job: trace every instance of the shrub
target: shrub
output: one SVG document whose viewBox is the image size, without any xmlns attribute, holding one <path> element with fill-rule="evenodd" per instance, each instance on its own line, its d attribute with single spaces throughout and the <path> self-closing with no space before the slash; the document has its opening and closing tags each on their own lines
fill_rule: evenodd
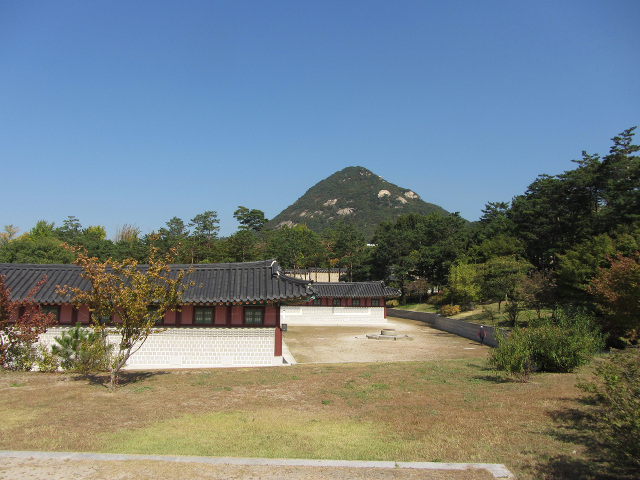
<svg viewBox="0 0 640 480">
<path fill-rule="evenodd" d="M 3 353 L 3 368 L 15 371 L 29 371 L 33 368 L 36 358 L 36 350 L 31 342 L 27 341 L 15 341 L 5 346 Z"/>
<path fill-rule="evenodd" d="M 582 365 L 588 363 L 592 356 L 604 347 L 604 338 L 592 317 L 582 313 L 577 313 L 572 315 L 559 311 L 554 318 L 530 320 L 532 338 L 535 348 L 533 349 L 534 363 L 539 370 L 553 372 L 569 372 Z"/>
<path fill-rule="evenodd" d="M 82 328 L 79 322 L 73 329 L 62 332 L 62 336 L 54 338 L 56 343 L 52 347 L 52 352 L 59 359 L 61 367 L 66 371 L 70 371 L 82 373 L 87 373 L 104 370 L 107 366 L 106 356 L 102 339 L 94 333 Z"/>
<path fill-rule="evenodd" d="M 433 295 L 429 298 L 429 302 L 435 305 L 443 305 L 447 302 L 450 297 L 450 294 L 447 288 L 441 290 L 437 293 Z"/>
<path fill-rule="evenodd" d="M 58 371 L 59 366 L 59 362 L 58 358 L 51 350 L 51 349 L 43 345 L 39 345 L 37 351 L 35 360 L 35 364 L 40 372 L 52 373 Z"/>
<path fill-rule="evenodd" d="M 580 386 L 585 390 L 592 393 L 597 406 L 595 414 L 599 427 L 598 436 L 615 456 L 640 466 L 640 351 L 636 349 L 630 349 L 614 354 L 596 369 L 596 382 Z"/>
<path fill-rule="evenodd" d="M 35 345 L 40 334 L 46 332 L 47 328 L 55 324 L 56 320 L 53 314 L 43 312 L 39 305 L 32 301 L 38 289 L 46 282 L 46 276 L 41 279 L 23 300 L 12 301 L 10 289 L 5 285 L 5 277 L 0 274 L 0 368 L 6 368 L 12 370 L 31 370 L 36 358 L 36 350 Z"/>
<path fill-rule="evenodd" d="M 559 372 L 569 372 L 589 361 L 596 352 L 604 347 L 604 339 L 591 316 L 579 313 L 572 315 L 560 312 L 555 318 L 546 318 L 531 320 L 528 328 L 514 328 L 508 335 L 500 331 L 496 336 L 498 347 L 491 351 L 490 362 L 497 368 L 511 374 L 525 378 L 532 372 L 536 371 Z"/>
<path fill-rule="evenodd" d="M 461 309 L 459 305 L 443 305 L 440 310 L 442 315 L 446 317 L 449 317 L 460 313 Z"/>
<path fill-rule="evenodd" d="M 492 350 L 489 359 L 490 364 L 494 365 L 497 369 L 506 371 L 508 374 L 516 376 L 522 380 L 526 379 L 533 369 L 532 360 L 532 347 L 527 329 L 523 329 L 516 327 L 511 332 L 495 329 L 495 337 L 498 347 Z"/>
<path fill-rule="evenodd" d="M 107 350 L 105 350 L 105 346 L 102 340 L 99 336 L 91 334 L 90 339 L 82 343 L 80 355 L 74 366 L 73 371 L 84 374 L 109 370 L 108 358 L 114 346 L 111 344 L 107 344 Z"/>
<path fill-rule="evenodd" d="M 386 306 L 390 308 L 394 308 L 398 306 L 399 306 L 399 301 L 394 299 L 393 300 L 389 300 L 386 302 Z"/>
</svg>

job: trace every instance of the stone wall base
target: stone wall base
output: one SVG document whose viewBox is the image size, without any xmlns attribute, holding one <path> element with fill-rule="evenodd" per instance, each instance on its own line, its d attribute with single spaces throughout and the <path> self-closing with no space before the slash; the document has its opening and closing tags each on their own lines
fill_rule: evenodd
<svg viewBox="0 0 640 480">
<path fill-rule="evenodd" d="M 275 328 L 196 328 L 182 327 L 180 328 L 169 328 L 164 331 L 150 335 L 140 349 L 132 355 L 127 364 L 126 369 L 147 369 L 237 367 L 264 366 L 282 365 L 282 356 L 274 357 L 275 345 Z M 63 330 L 68 330 L 68 327 L 55 327 L 40 336 L 39 342 L 48 346 L 54 343 L 54 338 L 61 335 Z M 117 343 L 120 336 L 112 335 L 109 342 Z"/>
</svg>

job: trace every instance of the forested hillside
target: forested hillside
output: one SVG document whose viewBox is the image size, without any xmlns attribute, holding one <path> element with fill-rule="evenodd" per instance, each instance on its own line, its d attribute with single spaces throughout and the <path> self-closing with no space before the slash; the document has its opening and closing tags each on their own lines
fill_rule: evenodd
<svg viewBox="0 0 640 480">
<path fill-rule="evenodd" d="M 275 229 L 283 225 L 293 226 L 304 224 L 318 234 L 341 221 L 351 224 L 369 240 L 377 227 L 383 221 L 391 221 L 403 214 L 416 213 L 427 215 L 432 212 L 449 213 L 441 207 L 426 202 L 411 190 L 399 187 L 387 181 L 363 167 L 348 167 L 319 182 L 308 190 L 304 195 L 269 222 L 268 226 Z"/>
</svg>

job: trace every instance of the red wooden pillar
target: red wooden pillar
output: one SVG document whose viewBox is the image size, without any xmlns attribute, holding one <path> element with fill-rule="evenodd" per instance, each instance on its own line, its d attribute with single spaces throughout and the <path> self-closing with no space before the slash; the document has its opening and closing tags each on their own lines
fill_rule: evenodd
<svg viewBox="0 0 640 480">
<path fill-rule="evenodd" d="M 278 357 L 282 355 L 282 331 L 280 321 L 280 304 L 276 302 L 275 306 L 276 310 L 276 320 L 275 335 L 274 356 Z"/>
</svg>

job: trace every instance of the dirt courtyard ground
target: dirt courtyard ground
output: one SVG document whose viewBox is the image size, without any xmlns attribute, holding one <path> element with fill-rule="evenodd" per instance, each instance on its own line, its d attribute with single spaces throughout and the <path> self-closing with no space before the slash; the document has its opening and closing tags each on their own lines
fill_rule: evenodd
<svg viewBox="0 0 640 480">
<path fill-rule="evenodd" d="M 388 317 L 389 326 L 381 327 L 340 327 L 290 326 L 283 336 L 284 341 L 297 363 L 334 363 L 424 361 L 443 359 L 474 358 L 486 358 L 490 347 L 482 346 L 477 342 L 435 329 L 420 321 Z M 395 328 L 397 336 L 407 336 L 396 340 L 368 339 L 367 334 L 380 334 L 382 328 Z"/>
</svg>

